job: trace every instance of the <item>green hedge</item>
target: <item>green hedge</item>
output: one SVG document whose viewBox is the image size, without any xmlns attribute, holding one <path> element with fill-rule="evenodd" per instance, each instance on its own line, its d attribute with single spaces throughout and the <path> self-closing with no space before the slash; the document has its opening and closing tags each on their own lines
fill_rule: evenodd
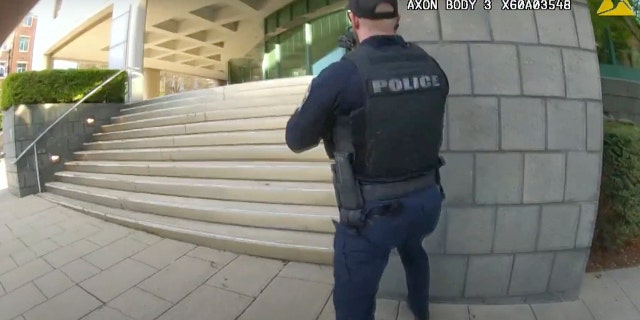
<svg viewBox="0 0 640 320">
<path fill-rule="evenodd" d="M 51 70 L 16 73 L 11 74 L 3 81 L 0 102 L 1 110 L 6 110 L 13 106 L 24 104 L 63 103 L 71 103 L 79 101 L 82 97 L 118 71 L 114 70 L 107 70 L 89 69 L 87 70 Z M 84 102 L 91 103 L 120 103 L 124 102 L 127 73 L 123 73 Z"/>
<path fill-rule="evenodd" d="M 640 237 L 640 127 L 620 122 L 606 121 L 604 127 L 604 145 L 602 177 L 599 210 L 596 224 L 595 239 L 595 244 L 609 250 L 615 250 L 624 246 L 627 241 Z"/>
</svg>

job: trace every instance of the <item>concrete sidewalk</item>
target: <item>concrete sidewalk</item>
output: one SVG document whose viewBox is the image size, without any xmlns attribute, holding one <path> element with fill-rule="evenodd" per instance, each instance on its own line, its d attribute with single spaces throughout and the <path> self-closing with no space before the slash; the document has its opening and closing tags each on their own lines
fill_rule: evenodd
<svg viewBox="0 0 640 320">
<path fill-rule="evenodd" d="M 162 238 L 102 221 L 50 203 L 36 196 L 18 199 L 8 193 L 4 176 L 4 165 L 0 160 L 0 320 L 25 319 L 29 320 L 128 319 L 250 320 L 254 319 L 299 320 L 334 319 L 331 301 L 332 267 L 278 261 L 233 254 Z M 640 267 L 603 273 L 586 275 L 581 300 L 567 303 L 533 305 L 477 306 L 432 304 L 432 320 L 640 320 Z M 376 319 L 412 320 L 405 303 L 391 300 L 379 300 Z"/>
</svg>

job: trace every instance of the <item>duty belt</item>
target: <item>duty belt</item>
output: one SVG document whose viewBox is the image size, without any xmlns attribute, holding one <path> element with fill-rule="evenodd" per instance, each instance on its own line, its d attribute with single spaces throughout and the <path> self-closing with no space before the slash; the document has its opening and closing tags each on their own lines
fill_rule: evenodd
<svg viewBox="0 0 640 320">
<path fill-rule="evenodd" d="M 361 185 L 362 198 L 366 201 L 380 201 L 397 199 L 415 191 L 428 188 L 438 184 L 437 179 L 437 170 L 433 170 L 428 173 L 420 177 L 408 180 L 396 182 L 376 184 L 371 184 Z"/>
</svg>

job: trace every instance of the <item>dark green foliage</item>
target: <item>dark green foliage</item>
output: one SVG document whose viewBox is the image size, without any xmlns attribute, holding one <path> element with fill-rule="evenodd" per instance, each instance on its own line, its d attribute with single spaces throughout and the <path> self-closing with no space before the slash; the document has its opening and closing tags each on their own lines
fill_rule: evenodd
<svg viewBox="0 0 640 320">
<path fill-rule="evenodd" d="M 595 235 L 595 244 L 609 250 L 614 250 L 623 247 L 627 241 L 640 237 L 640 127 L 629 124 L 617 122 L 605 122 L 604 131 L 604 145 L 602 177 L 599 207 Z"/>
<path fill-rule="evenodd" d="M 109 70 L 89 69 L 87 70 L 51 70 L 17 73 L 10 74 L 3 83 L 0 99 L 0 106 L 2 110 L 6 110 L 13 106 L 24 104 L 67 103 L 78 102 L 83 96 L 91 91 L 111 76 L 115 74 L 118 70 Z M 87 103 L 120 103 L 124 102 L 127 73 L 123 73 L 85 101 Z"/>
</svg>

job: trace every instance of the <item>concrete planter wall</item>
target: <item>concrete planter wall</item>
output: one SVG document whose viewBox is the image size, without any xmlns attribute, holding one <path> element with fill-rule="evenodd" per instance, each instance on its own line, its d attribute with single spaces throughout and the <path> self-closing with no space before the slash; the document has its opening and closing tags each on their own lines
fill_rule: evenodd
<svg viewBox="0 0 640 320">
<path fill-rule="evenodd" d="M 448 197 L 438 229 L 425 241 L 431 260 L 431 296 L 434 301 L 482 303 L 527 303 L 577 299 L 590 250 L 598 199 L 601 167 L 603 118 L 600 76 L 593 31 L 586 1 L 572 1 L 572 11 L 500 11 L 500 1 L 493 1 L 493 10 L 445 11 L 443 1 L 439 1 L 440 11 L 403 11 L 400 32 L 406 39 L 421 46 L 437 59 L 448 75 L 451 86 L 443 151 L 448 163 L 443 172 L 443 181 Z M 406 292 L 404 275 L 399 256 L 391 257 L 381 285 L 381 296 L 400 297 Z"/>
<path fill-rule="evenodd" d="M 640 82 L 634 82 L 626 80 L 604 78 L 602 79 L 603 93 L 603 100 L 604 110 L 613 116 L 617 119 L 628 119 L 640 125 Z"/>
<path fill-rule="evenodd" d="M 74 105 L 70 104 L 45 104 L 43 105 L 23 105 L 15 107 L 3 112 L 4 144 L 8 186 L 11 193 L 17 196 L 22 197 L 38 192 L 36 169 L 33 152 L 28 153 L 15 165 L 11 164 L 28 145 L 62 114 Z M 83 104 L 69 114 L 50 131 L 37 145 L 41 183 L 44 191 L 44 183 L 52 181 L 54 173 L 63 169 L 63 162 L 73 160 L 73 152 L 80 150 L 85 142 L 89 141 L 92 135 L 101 125 L 110 123 L 110 118 L 118 114 L 122 104 Z M 60 155 L 61 161 L 57 164 L 52 164 L 50 160 L 50 154 Z M 91 116 L 96 120 L 93 126 L 86 125 L 85 119 Z"/>
</svg>

